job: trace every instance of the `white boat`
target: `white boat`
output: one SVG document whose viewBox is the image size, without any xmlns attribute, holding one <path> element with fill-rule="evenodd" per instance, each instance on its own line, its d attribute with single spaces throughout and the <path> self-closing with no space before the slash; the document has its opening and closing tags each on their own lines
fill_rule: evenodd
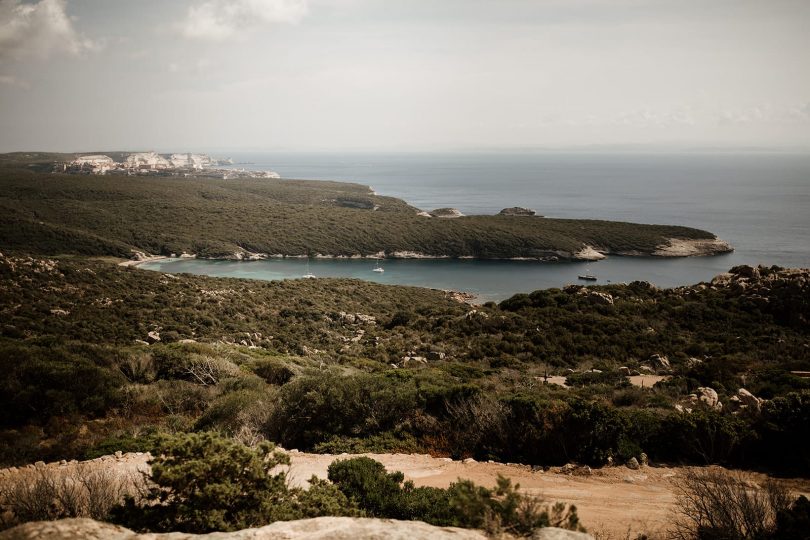
<svg viewBox="0 0 810 540">
<path fill-rule="evenodd" d="M 375 272 L 379 273 L 383 273 L 385 270 L 381 267 L 379 262 L 378 261 L 375 267 L 372 271 Z"/>
</svg>

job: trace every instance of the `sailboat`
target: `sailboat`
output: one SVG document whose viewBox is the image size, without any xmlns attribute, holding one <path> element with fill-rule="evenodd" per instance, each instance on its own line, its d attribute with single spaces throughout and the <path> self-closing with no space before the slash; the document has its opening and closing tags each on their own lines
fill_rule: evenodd
<svg viewBox="0 0 810 540">
<path fill-rule="evenodd" d="M 302 277 L 306 279 L 312 279 L 317 277 L 315 275 L 311 273 L 309 265 L 309 260 L 307 260 L 306 268 L 306 272 Z"/>
<path fill-rule="evenodd" d="M 380 265 L 379 261 L 377 261 L 375 268 L 372 270 L 373 272 L 382 273 L 385 271 Z"/>
<path fill-rule="evenodd" d="M 578 279 L 588 281 L 597 281 L 598 278 L 593 274 L 587 271 L 585 272 L 587 273 L 580 275 L 578 275 Z M 587 266 L 586 269 L 587 270 Z"/>
</svg>

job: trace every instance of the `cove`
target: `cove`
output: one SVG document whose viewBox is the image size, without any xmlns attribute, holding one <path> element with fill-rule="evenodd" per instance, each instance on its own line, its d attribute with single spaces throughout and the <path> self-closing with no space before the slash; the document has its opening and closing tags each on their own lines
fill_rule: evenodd
<svg viewBox="0 0 810 540">
<path fill-rule="evenodd" d="M 352 278 L 392 285 L 406 285 L 473 293 L 477 302 L 500 301 L 519 293 L 526 293 L 539 289 L 561 287 L 573 283 L 587 285 L 629 282 L 637 280 L 648 281 L 660 287 L 674 287 L 707 281 L 740 262 L 733 254 L 717 256 L 667 259 L 654 257 L 612 257 L 593 263 L 483 260 L 431 259 L 398 259 L 382 261 L 383 273 L 373 272 L 376 260 L 330 259 L 272 259 L 246 262 L 240 261 L 193 259 L 162 259 L 141 264 L 140 268 L 168 273 L 186 273 L 216 277 L 243 278 L 262 280 L 301 279 L 308 270 L 318 278 Z M 587 273 L 594 274 L 598 281 L 579 281 L 578 275 Z"/>
</svg>

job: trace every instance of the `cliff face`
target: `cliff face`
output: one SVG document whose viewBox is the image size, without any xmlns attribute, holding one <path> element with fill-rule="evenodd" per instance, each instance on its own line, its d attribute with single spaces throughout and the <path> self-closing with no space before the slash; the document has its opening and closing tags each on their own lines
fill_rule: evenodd
<svg viewBox="0 0 810 540">
<path fill-rule="evenodd" d="M 669 240 L 669 243 L 658 246 L 652 253 L 653 256 L 670 257 L 705 256 L 719 254 L 733 251 L 733 247 L 728 243 L 717 238 L 713 239 L 680 239 L 674 238 Z"/>
</svg>

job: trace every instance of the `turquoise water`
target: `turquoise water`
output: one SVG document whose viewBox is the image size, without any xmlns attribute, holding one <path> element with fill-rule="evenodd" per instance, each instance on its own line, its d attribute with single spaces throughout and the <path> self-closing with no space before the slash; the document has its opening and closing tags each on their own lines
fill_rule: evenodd
<svg viewBox="0 0 810 540">
<path fill-rule="evenodd" d="M 352 277 L 383 282 L 467 291 L 479 294 L 482 299 L 504 299 L 512 294 L 575 282 L 577 275 L 588 271 L 600 277 L 599 283 L 644 279 L 662 286 L 684 285 L 707 280 L 737 264 L 755 264 L 810 267 L 810 155 L 739 153 L 668 153 L 654 154 L 600 153 L 396 154 L 342 154 L 248 153 L 216 152 L 234 157 L 236 167 L 277 170 L 284 178 L 352 181 L 370 185 L 380 194 L 398 197 L 421 209 L 455 207 L 467 214 L 493 214 L 505 207 L 525 205 L 548 217 L 591 218 L 648 223 L 687 225 L 711 231 L 735 246 L 735 253 L 715 257 L 679 259 L 613 257 L 594 263 L 539 263 L 535 262 L 416 260 L 386 262 L 384 275 L 371 272 L 373 261 L 321 260 L 311 262 L 312 272 L 319 276 Z M 305 262 L 293 259 L 244 263 L 217 261 L 185 261 L 149 264 L 147 269 L 262 279 L 293 279 L 305 274 Z"/>
<path fill-rule="evenodd" d="M 729 255 L 684 259 L 668 259 L 613 257 L 594 263 L 543 263 L 527 261 L 425 260 L 387 260 L 383 262 L 384 273 L 372 272 L 376 262 L 369 260 L 318 259 L 309 261 L 309 270 L 318 277 L 338 277 L 355 278 L 387 284 L 409 285 L 475 293 L 479 301 L 500 301 L 519 292 L 530 292 L 537 289 L 562 286 L 569 283 L 600 284 L 647 280 L 664 287 L 695 283 L 709 278 L 730 268 Z M 169 259 L 143 264 L 142 268 L 170 273 L 188 273 L 214 276 L 272 280 L 301 278 L 307 271 L 307 262 L 299 259 L 276 259 L 246 262 L 181 259 Z M 596 274 L 599 281 L 579 281 L 576 276 L 588 272 Z"/>
</svg>

